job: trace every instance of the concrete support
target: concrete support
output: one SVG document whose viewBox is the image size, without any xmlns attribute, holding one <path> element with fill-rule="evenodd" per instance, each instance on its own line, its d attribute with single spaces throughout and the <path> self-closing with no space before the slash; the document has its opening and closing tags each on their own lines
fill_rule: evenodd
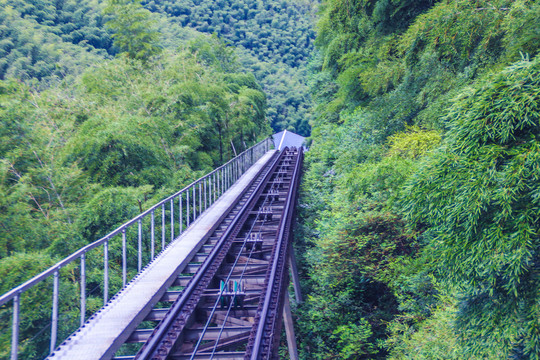
<svg viewBox="0 0 540 360">
<path fill-rule="evenodd" d="M 285 295 L 283 310 L 284 325 L 285 327 L 287 341 L 289 354 L 291 360 L 298 360 L 298 354 L 296 341 L 294 329 L 293 320 L 290 305 L 289 296 L 288 291 Z"/>
<path fill-rule="evenodd" d="M 303 302 L 301 291 L 299 278 L 297 264 L 296 259 L 292 245 L 288 245 L 290 246 L 289 253 L 289 267 L 291 272 L 291 276 L 292 280 L 297 304 L 299 304 Z"/>
</svg>

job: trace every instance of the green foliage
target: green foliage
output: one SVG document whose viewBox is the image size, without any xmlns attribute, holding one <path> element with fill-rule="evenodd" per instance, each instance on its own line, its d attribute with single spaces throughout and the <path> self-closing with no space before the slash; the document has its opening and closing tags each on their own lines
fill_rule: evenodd
<svg viewBox="0 0 540 360">
<path fill-rule="evenodd" d="M 473 354 L 481 354 L 484 347 L 507 349 L 512 347 L 534 359 L 540 352 L 538 348 L 538 293 L 540 289 L 539 275 L 535 260 L 538 256 L 538 223 L 535 219 L 540 211 L 537 186 L 540 167 L 540 150 L 538 143 L 540 124 L 540 60 L 536 59 L 517 63 L 467 92 L 454 103 L 448 114 L 450 129 L 444 150 L 423 167 L 410 185 L 409 206 L 411 219 L 416 223 L 424 223 L 430 226 L 430 239 L 438 244 L 437 248 L 448 278 L 462 289 L 459 317 L 459 331 Z"/>
<path fill-rule="evenodd" d="M 388 154 L 391 156 L 399 156 L 407 158 L 416 158 L 424 155 L 429 151 L 439 145 L 441 141 L 440 133 L 436 131 L 423 131 L 417 127 L 413 127 L 406 133 L 398 133 L 391 136 L 388 139 L 390 147 Z"/>
<path fill-rule="evenodd" d="M 371 335 L 365 340 L 377 350 L 357 358 L 508 358 L 538 359 L 538 227 L 535 220 L 538 216 L 538 60 L 522 61 L 505 70 L 510 61 L 534 57 L 538 51 L 538 1 L 353 1 L 327 0 L 322 2 L 316 42 L 322 54 L 311 63 L 314 118 L 301 201 L 301 227 L 297 239 L 306 278 L 304 286 L 312 295 L 300 309 L 300 333 L 305 342 L 302 351 L 304 358 L 342 358 L 348 355 L 346 344 L 324 334 L 341 328 L 344 335 L 353 323 L 362 328 L 364 319 L 370 324 Z"/>
<path fill-rule="evenodd" d="M 339 337 L 338 345 L 341 349 L 339 355 L 341 359 L 356 359 L 363 355 L 376 354 L 375 346 L 368 340 L 372 334 L 368 322 L 364 320 L 357 324 L 353 323 L 346 325 L 339 326 L 333 333 L 333 335 Z"/>
<path fill-rule="evenodd" d="M 391 330 L 393 335 L 387 345 L 391 347 L 391 352 L 388 358 L 397 360 L 414 359 L 428 360 L 429 359 L 440 359 L 457 360 L 466 358 L 471 360 L 488 359 L 499 359 L 504 358 L 501 353 L 484 354 L 483 356 L 474 356 L 466 352 L 457 340 L 454 333 L 453 324 L 455 320 L 455 316 L 456 308 L 454 304 L 443 304 L 434 310 L 430 318 L 418 325 L 417 329 L 398 320 L 391 325 Z"/>
<path fill-rule="evenodd" d="M 64 79 L 79 75 L 89 67 L 102 62 L 119 52 L 130 58 L 145 61 L 165 49 L 172 50 L 194 46 L 198 49 L 201 59 L 213 53 L 218 61 L 222 56 L 228 57 L 233 45 L 238 47 L 238 62 L 246 69 L 253 73 L 267 95 L 269 106 L 267 115 L 274 129 L 279 131 L 285 128 L 307 136 L 310 131 L 310 96 L 306 81 L 305 65 L 313 50 L 312 45 L 314 34 L 312 25 L 316 4 L 311 1 L 297 1 L 293 2 L 273 0 L 267 4 L 259 2 L 220 2 L 206 1 L 198 2 L 144 1 L 142 8 L 139 1 L 123 0 L 100 1 L 48 0 L 33 1 L 23 0 L 3 0 L 0 10 L 0 79 L 16 78 L 39 88 L 51 86 Z M 215 34 L 226 41 L 227 45 L 217 40 L 213 42 L 198 39 L 202 33 Z M 215 49 L 222 46 L 220 55 Z M 223 65 L 233 65 L 227 60 Z"/>
<path fill-rule="evenodd" d="M 242 68 L 235 62 L 233 52 L 216 38 L 201 38 L 188 49 L 177 54 L 165 52 L 159 57 L 148 58 L 145 63 L 120 57 L 103 63 L 79 77 L 74 82 L 39 92 L 22 83 L 14 81 L 0 81 L 0 227 L 0 274 L 9 270 L 14 271 L 1 286 L 6 291 L 37 274 L 41 267 L 28 265 L 33 259 L 46 267 L 56 260 L 101 237 L 156 202 L 227 160 L 268 135 L 271 131 L 265 119 L 266 99 L 253 75 L 240 72 Z M 43 358 L 46 354 L 49 332 L 45 330 L 50 324 L 50 301 L 37 301 L 38 293 L 52 287 L 47 283 L 23 296 L 23 308 L 27 314 L 22 320 L 20 356 L 24 358 Z M 78 327 L 78 264 L 73 264 L 61 272 L 61 322 L 59 337 L 64 338 Z M 96 311 L 102 304 L 103 252 L 99 251 L 87 256 L 88 311 Z M 110 292 L 119 290 L 122 284 L 121 271 L 121 242 L 112 238 L 110 245 Z M 1 324 L 0 349 L 2 356 L 9 353 L 10 329 L 4 330 L 3 325 L 10 323 L 10 304 L 0 309 Z M 137 256 L 136 245 L 129 243 L 128 248 L 128 274 L 136 273 Z M 211 59 L 220 58 L 219 62 L 207 61 L 199 57 L 200 52 Z M 224 48 L 229 56 L 221 56 Z"/>
<path fill-rule="evenodd" d="M 250 50 L 261 61 L 282 62 L 292 67 L 297 67 L 307 60 L 312 49 L 311 43 L 315 35 L 313 29 L 311 21 L 314 17 L 315 3 L 310 1 L 249 1 L 238 0 L 220 1 L 203 0 L 199 1 L 188 0 L 174 1 L 152 1 L 147 0 L 142 3 L 153 12 L 162 12 L 170 16 L 183 26 L 191 27 L 203 33 L 216 34 L 221 37 L 240 47 Z"/>
<path fill-rule="evenodd" d="M 107 6 L 103 11 L 104 15 L 110 15 L 111 17 L 105 24 L 113 33 L 114 46 L 119 49 L 120 53 L 124 53 L 131 59 L 139 60 L 146 62 L 151 57 L 160 53 L 161 49 L 158 44 L 159 38 L 159 34 L 154 28 L 155 22 L 151 18 L 151 13 L 142 7 L 139 0 L 109 0 Z"/>
<path fill-rule="evenodd" d="M 0 9 L 0 79 L 15 78 L 28 82 L 41 80 L 44 85 L 73 74 L 79 74 L 92 64 L 103 60 L 111 43 L 109 34 L 102 26 L 101 5 L 90 0 L 78 1 L 71 0 L 61 1 L 44 0 L 38 1 L 12 0 L 3 0 Z"/>
<path fill-rule="evenodd" d="M 76 161 L 82 170 L 88 174 L 94 182 L 109 186 L 113 185 L 128 186 L 139 186 L 145 184 L 150 184 L 158 187 L 162 185 L 170 174 L 171 165 L 163 148 L 157 146 L 159 139 L 147 135 L 151 134 L 149 127 L 141 126 L 140 118 L 120 118 L 115 119 L 91 118 L 81 125 L 77 135 L 67 145 L 66 150 L 68 154 L 66 162 Z"/>
<path fill-rule="evenodd" d="M 323 133 L 315 134 L 321 142 L 313 145 L 306 157 L 308 170 L 304 181 L 301 208 L 302 221 L 314 227 L 307 235 L 304 263 L 310 279 L 309 287 L 311 296 L 300 309 L 301 335 L 305 342 L 303 350 L 307 359 L 309 354 L 314 358 L 354 358 L 366 353 L 372 358 L 384 358 L 387 350 L 377 343 L 388 335 L 386 326 L 400 311 L 413 313 L 417 319 L 427 317 L 426 304 L 433 304 L 436 292 L 427 273 L 412 271 L 428 262 L 419 251 L 421 245 L 407 229 L 398 206 L 404 184 L 417 167 L 418 159 L 439 144 L 440 136 L 435 132 L 416 129 L 394 136 L 388 149 L 375 149 L 361 131 L 365 117 L 360 113 L 347 119 L 342 126 L 332 125 L 316 128 Z M 350 339 L 348 334 L 353 325 L 363 329 L 357 333 L 362 339 Z M 325 334 L 340 328 L 340 335 L 328 338 Z M 417 256 L 416 266 L 407 260 Z"/>
<path fill-rule="evenodd" d="M 249 69 L 261 84 L 268 98 L 269 107 L 267 113 L 273 128 L 276 132 L 287 129 L 306 136 L 310 133 L 309 121 L 311 117 L 309 110 L 311 102 L 309 91 L 306 82 L 306 64 L 313 52 L 314 29 L 313 24 L 317 5 L 317 1 L 305 0 L 300 1 L 278 0 L 256 1 L 233 0 L 223 1 L 204 0 L 200 1 L 186 0 L 174 1 L 168 0 L 162 1 L 144 0 L 143 5 L 152 12 L 165 14 L 177 26 L 191 28 L 203 33 L 214 34 L 239 49 L 237 58 L 244 68 Z M 199 47 L 202 56 L 205 48 Z"/>
</svg>

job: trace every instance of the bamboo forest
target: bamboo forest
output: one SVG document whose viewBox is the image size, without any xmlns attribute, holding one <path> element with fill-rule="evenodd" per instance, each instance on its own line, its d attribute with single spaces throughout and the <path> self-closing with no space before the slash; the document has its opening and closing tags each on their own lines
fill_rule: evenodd
<svg viewBox="0 0 540 360">
<path fill-rule="evenodd" d="M 344 359 L 540 359 L 540 0 L 0 0 L 0 294 L 6 293 L 258 143 L 283 129 L 307 138 L 292 239 L 304 301 L 291 303 L 299 360 Z M 18 337 L 18 359 L 43 359 L 48 357 L 51 297 L 42 295 L 39 287 L 24 294 Z M 59 302 L 65 311 L 59 321 L 59 338 L 67 338 L 79 324 L 79 303 L 75 296 L 80 273 L 76 264 L 63 268 Z M 12 305 L 0 305 L 0 359 L 12 359 Z M 102 307 L 101 269 L 86 272 L 88 317 Z M 277 359 L 292 359 L 283 330 Z M 122 278 L 111 274 L 111 289 L 122 288 Z"/>
</svg>

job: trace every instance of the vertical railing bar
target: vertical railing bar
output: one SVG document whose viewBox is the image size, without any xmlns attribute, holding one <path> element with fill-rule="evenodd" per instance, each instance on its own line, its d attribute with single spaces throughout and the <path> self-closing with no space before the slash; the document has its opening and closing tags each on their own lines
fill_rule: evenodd
<svg viewBox="0 0 540 360">
<path fill-rule="evenodd" d="M 127 257 L 126 236 L 126 230 L 124 227 L 122 230 L 122 272 L 123 286 L 127 285 L 126 284 L 127 276 Z"/>
<path fill-rule="evenodd" d="M 151 213 L 151 256 L 151 260 L 153 260 L 155 255 L 155 212 L 154 209 Z"/>
<path fill-rule="evenodd" d="M 165 204 L 162 204 L 162 251 L 165 247 L 165 211 Z"/>
<path fill-rule="evenodd" d="M 192 193 L 193 201 L 193 221 L 197 220 L 196 219 L 196 184 L 195 184 L 192 186 L 193 190 L 193 195 Z"/>
<path fill-rule="evenodd" d="M 13 316 L 12 331 L 11 354 L 11 360 L 17 360 L 18 356 L 19 333 L 20 313 L 20 293 L 13 298 Z"/>
<path fill-rule="evenodd" d="M 180 193 L 179 196 L 179 230 L 180 234 L 182 234 L 183 228 L 183 217 L 182 200 L 182 193 Z"/>
<path fill-rule="evenodd" d="M 209 194 L 212 194 L 212 203 L 215 203 L 216 201 L 216 173 L 213 173 L 212 176 L 212 182 L 211 180 L 212 187 L 212 192 Z"/>
<path fill-rule="evenodd" d="M 108 266 L 109 258 L 109 239 L 107 239 L 104 243 L 104 288 L 103 292 L 104 300 L 104 305 L 106 305 L 108 301 L 109 283 L 109 264 Z"/>
<path fill-rule="evenodd" d="M 199 182 L 199 217 L 202 213 L 202 209 L 203 211 L 202 204 L 202 182 Z"/>
<path fill-rule="evenodd" d="M 189 227 L 190 223 L 190 189 L 189 187 L 186 191 L 186 226 Z"/>
<path fill-rule="evenodd" d="M 174 199 L 172 199 L 170 200 L 170 204 L 171 212 L 170 217 L 171 235 L 171 243 L 174 239 Z"/>
<path fill-rule="evenodd" d="M 83 325 L 85 321 L 86 303 L 86 255 L 84 252 L 81 256 L 81 264 L 80 277 L 81 275 L 80 284 L 80 300 L 81 304 L 80 317 L 80 323 L 81 327 Z"/>
<path fill-rule="evenodd" d="M 205 177 L 204 182 L 204 209 L 206 210 L 208 208 L 207 199 L 208 198 L 207 195 L 207 190 L 208 192 L 207 185 L 207 180 Z"/>
<path fill-rule="evenodd" d="M 58 322 L 58 306 L 59 284 L 59 268 L 54 272 L 53 285 L 53 300 L 52 307 L 51 328 L 50 351 L 51 355 L 56 347 L 57 338 Z"/>
<path fill-rule="evenodd" d="M 138 222 L 138 272 L 140 272 L 142 268 L 142 219 L 139 219 Z"/>
</svg>

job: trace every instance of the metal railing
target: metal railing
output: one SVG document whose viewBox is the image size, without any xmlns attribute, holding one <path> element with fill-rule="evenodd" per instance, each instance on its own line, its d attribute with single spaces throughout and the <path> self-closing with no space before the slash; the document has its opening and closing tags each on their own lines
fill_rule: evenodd
<svg viewBox="0 0 540 360">
<path fill-rule="evenodd" d="M 80 326 L 86 322 L 87 293 L 87 257 L 90 250 L 103 247 L 103 278 L 102 285 L 104 306 L 109 300 L 110 245 L 113 240 L 120 237 L 122 242 L 121 265 L 122 289 L 128 282 L 128 244 L 128 230 L 137 234 L 137 274 L 156 257 L 156 242 L 160 242 L 162 251 L 191 224 L 210 206 L 248 169 L 271 148 L 271 138 L 267 138 L 243 152 L 236 157 L 140 214 L 100 239 L 82 248 L 26 282 L 8 292 L 0 297 L 0 307 L 12 301 L 12 321 L 11 360 L 18 359 L 21 301 L 21 295 L 30 289 L 53 277 L 50 334 L 50 354 L 57 346 L 59 311 L 60 270 L 79 259 L 80 317 Z M 143 233 L 150 242 L 148 246 L 143 246 Z M 145 247 L 150 252 L 143 257 Z"/>
</svg>

